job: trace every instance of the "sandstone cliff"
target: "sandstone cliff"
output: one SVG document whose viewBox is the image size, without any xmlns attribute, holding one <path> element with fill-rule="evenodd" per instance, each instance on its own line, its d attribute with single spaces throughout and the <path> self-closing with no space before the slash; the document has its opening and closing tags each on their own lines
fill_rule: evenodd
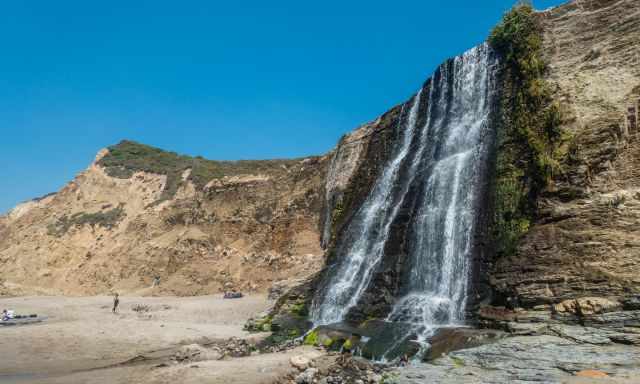
<svg viewBox="0 0 640 384">
<path fill-rule="evenodd" d="M 566 154 L 562 159 L 560 171 L 538 202 L 538 215 L 514 255 L 497 260 L 490 274 L 497 301 L 518 311 L 528 309 L 545 318 L 551 316 L 575 318 L 587 313 L 639 309 L 634 303 L 640 291 L 640 140 L 637 123 L 637 112 L 640 107 L 640 2 L 635 0 L 575 1 L 540 14 L 544 28 L 544 52 L 549 65 L 548 79 L 555 87 L 555 97 L 565 109 L 564 126 L 570 138 L 566 144 Z M 595 309 L 585 303 L 589 301 L 606 304 Z"/>
<path fill-rule="evenodd" d="M 4 294 L 100 294 L 113 290 L 146 294 L 208 294 L 231 288 L 247 291 L 264 290 L 275 281 L 317 270 L 323 261 L 319 240 L 319 217 L 327 158 L 322 157 L 277 161 L 213 162 L 176 155 L 131 142 L 123 142 L 99 153 L 93 164 L 57 193 L 19 205 L 0 219 L 0 265 Z M 160 285 L 151 289 L 155 276 L 160 277 Z"/>
</svg>

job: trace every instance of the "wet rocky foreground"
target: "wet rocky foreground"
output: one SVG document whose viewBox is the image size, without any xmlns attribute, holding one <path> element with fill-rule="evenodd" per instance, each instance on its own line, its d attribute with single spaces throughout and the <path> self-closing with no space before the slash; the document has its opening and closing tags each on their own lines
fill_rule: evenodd
<svg viewBox="0 0 640 384">
<path fill-rule="evenodd" d="M 640 383 L 640 347 L 616 343 L 601 335 L 596 330 L 570 326 L 563 328 L 564 333 L 558 336 L 552 335 L 518 336 L 505 338 L 497 342 L 473 348 L 456 351 L 427 363 L 417 364 L 395 371 L 396 375 L 393 381 L 399 384 L 413 384 L 424 383 L 426 378 L 433 383 L 563 383 L 578 379 L 582 382 L 588 382 L 589 378 L 607 380 L 602 382 Z M 571 337 L 575 334 L 592 333 L 586 337 Z"/>
<path fill-rule="evenodd" d="M 312 361 L 292 361 L 299 371 L 282 380 L 281 383 L 312 384 L 348 384 L 383 383 L 387 384 L 460 383 L 640 383 L 640 347 L 629 339 L 621 339 L 614 331 L 575 325 L 521 324 L 519 330 L 513 333 L 465 328 L 443 330 L 432 339 L 430 350 L 423 356 L 423 360 L 413 360 L 407 364 L 375 362 L 343 351 L 334 351 Z"/>
</svg>

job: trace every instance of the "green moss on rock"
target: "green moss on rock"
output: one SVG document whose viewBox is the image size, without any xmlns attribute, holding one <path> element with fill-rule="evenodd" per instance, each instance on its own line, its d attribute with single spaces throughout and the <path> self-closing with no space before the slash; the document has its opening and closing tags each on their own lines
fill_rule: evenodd
<svg viewBox="0 0 640 384">
<path fill-rule="evenodd" d="M 265 315 L 267 316 L 258 317 L 250 319 L 245 325 L 244 328 L 246 331 L 253 332 L 271 332 L 273 327 L 272 328 L 273 317 L 270 315 Z"/>
<path fill-rule="evenodd" d="M 288 332 L 288 336 L 291 338 L 295 338 L 299 336 L 300 336 L 300 334 L 299 330 L 295 329 L 290 329 Z"/>
<path fill-rule="evenodd" d="M 290 308 L 290 312 L 294 315 L 300 317 L 306 318 L 309 314 L 308 308 L 306 302 L 304 301 L 300 301 L 298 302 L 293 304 Z"/>
<path fill-rule="evenodd" d="M 318 331 L 314 329 L 308 333 L 307 334 L 304 339 L 304 344 L 314 346 L 318 345 Z"/>
<path fill-rule="evenodd" d="M 553 101 L 551 89 L 545 78 L 547 67 L 542 50 L 542 27 L 538 17 L 529 4 L 519 4 L 507 13 L 501 23 L 493 30 L 489 39 L 490 44 L 502 58 L 502 82 L 499 123 L 493 193 L 493 213 L 491 234 L 495 241 L 497 256 L 514 254 L 519 240 L 529 229 L 536 213 L 537 198 L 548 186 L 553 177 L 559 170 L 558 149 L 564 135 L 560 127 L 562 120 L 559 105 Z"/>
</svg>

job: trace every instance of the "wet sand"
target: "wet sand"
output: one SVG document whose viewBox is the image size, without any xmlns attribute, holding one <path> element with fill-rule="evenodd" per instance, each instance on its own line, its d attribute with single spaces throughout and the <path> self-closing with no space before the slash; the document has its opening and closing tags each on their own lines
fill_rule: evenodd
<svg viewBox="0 0 640 384">
<path fill-rule="evenodd" d="M 160 368 L 153 368 L 172 355 L 179 346 L 194 343 L 204 344 L 235 337 L 243 338 L 256 337 L 242 330 L 247 318 L 269 307 L 265 296 L 251 296 L 240 299 L 225 300 L 218 296 L 178 297 L 121 297 L 119 313 L 111 313 L 112 298 L 105 296 L 93 297 L 24 297 L 0 299 L 0 308 L 12 309 L 21 314 L 37 313 L 49 317 L 45 322 L 29 325 L 0 327 L 0 383 L 200 383 L 266 383 L 290 370 L 288 359 L 295 354 L 318 354 L 314 349 L 303 348 L 285 353 L 264 354 L 228 360 L 199 362 L 195 364 L 176 364 Z M 148 310 L 137 312 L 132 309 L 137 305 L 147 306 Z"/>
</svg>

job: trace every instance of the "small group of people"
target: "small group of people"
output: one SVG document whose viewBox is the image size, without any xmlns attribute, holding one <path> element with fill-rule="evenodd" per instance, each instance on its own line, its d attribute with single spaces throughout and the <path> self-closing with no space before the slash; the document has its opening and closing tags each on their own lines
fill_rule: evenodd
<svg viewBox="0 0 640 384">
<path fill-rule="evenodd" d="M 15 316 L 15 314 L 13 310 L 9 310 L 5 309 L 2 311 L 2 315 L 1 320 L 3 321 L 7 321 L 14 318 Z"/>
</svg>

